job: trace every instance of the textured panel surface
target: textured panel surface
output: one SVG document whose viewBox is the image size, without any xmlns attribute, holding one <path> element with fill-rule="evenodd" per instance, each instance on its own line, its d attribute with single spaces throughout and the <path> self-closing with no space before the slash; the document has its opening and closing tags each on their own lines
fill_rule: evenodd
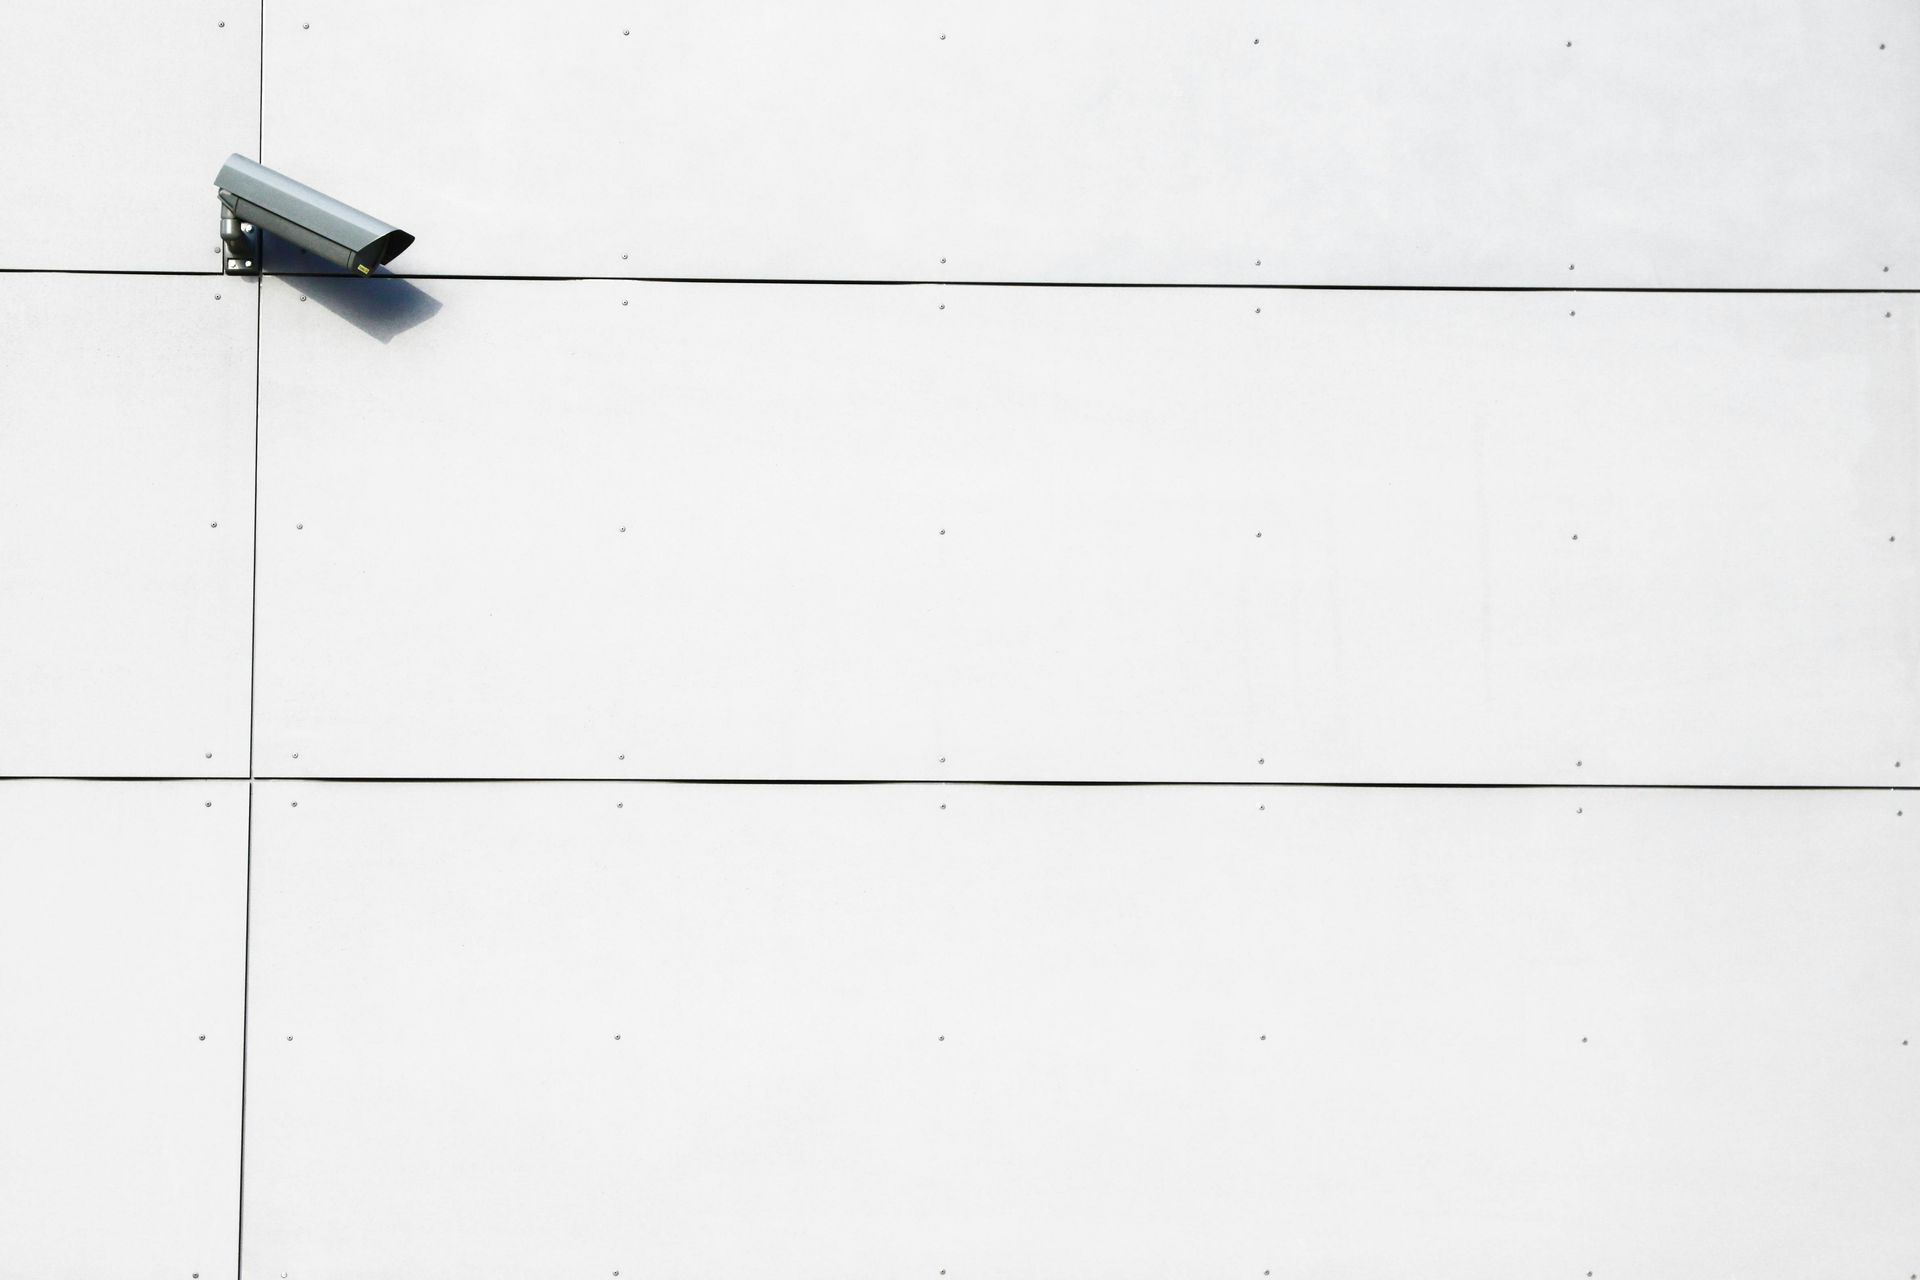
<svg viewBox="0 0 1920 1280">
<path fill-rule="evenodd" d="M 262 784 L 255 841 L 246 1262 L 250 1276 L 772 1276 L 1420 1275 L 1454 1277 L 1905 1275 L 1920 1220 L 1920 1083 L 1912 976 L 1920 964 L 1920 869 L 1897 797 L 1876 793 L 1254 788 L 736 787 L 618 783 L 421 785 Z"/>
<path fill-rule="evenodd" d="M 1920 726 L 1920 465 L 1912 309 L 1874 297 L 1283 292 L 425 281 L 266 284 L 257 739 L 264 775 L 752 777 L 1895 784 L 1911 776 Z"/>
<path fill-rule="evenodd" d="M 0 275 L 0 603 L 0 775 L 243 775 L 247 772 L 256 289 L 252 284 L 213 278 Z"/>
<path fill-rule="evenodd" d="M 1253 3 L 1249 0 L 975 0 L 959 7 L 895 0 L 803 5 L 767 0 L 640 6 L 607 0 L 395 6 L 372 0 L 319 0 L 270 12 L 265 160 L 419 234 L 400 267 L 410 272 L 819 278 L 1423 284 L 1872 287 L 1920 284 L 1920 11 L 1904 0 L 1847 3 L 1500 0 Z"/>
<path fill-rule="evenodd" d="M 66 0 L 46 4 L 21 1 L 0 6 L 0 216 L 0 268 L 219 271 L 218 206 L 212 178 L 230 152 L 252 153 L 257 143 L 260 90 L 260 5 L 249 0 L 171 0 L 167 3 Z"/>
<path fill-rule="evenodd" d="M 0 1275 L 10 1280 L 96 1280 L 100 1277 L 231 1278 L 235 1273 L 238 1184 L 248 795 L 243 782 L 90 783 L 0 780 L 0 1149 Z"/>
</svg>

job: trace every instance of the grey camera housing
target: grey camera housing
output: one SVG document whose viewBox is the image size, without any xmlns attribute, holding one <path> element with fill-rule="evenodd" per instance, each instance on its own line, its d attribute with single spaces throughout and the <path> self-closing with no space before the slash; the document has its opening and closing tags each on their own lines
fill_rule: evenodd
<svg viewBox="0 0 1920 1280">
<path fill-rule="evenodd" d="M 227 274 L 258 274 L 260 270 L 260 229 L 265 229 L 328 262 L 364 277 L 400 254 L 415 240 L 410 234 L 236 153 L 229 157 L 216 178 L 222 209 L 221 231 Z"/>
</svg>

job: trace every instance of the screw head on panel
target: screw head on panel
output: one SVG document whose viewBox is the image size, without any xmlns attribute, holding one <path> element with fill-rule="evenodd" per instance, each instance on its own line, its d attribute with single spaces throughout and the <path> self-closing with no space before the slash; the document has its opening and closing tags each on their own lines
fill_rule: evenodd
<svg viewBox="0 0 1920 1280">
<path fill-rule="evenodd" d="M 213 758 L 213 753 L 207 751 L 204 755 L 207 760 Z"/>
<path fill-rule="evenodd" d="M 224 28 L 226 24 L 224 20 L 220 20 L 217 24 L 219 28 Z"/>
</svg>

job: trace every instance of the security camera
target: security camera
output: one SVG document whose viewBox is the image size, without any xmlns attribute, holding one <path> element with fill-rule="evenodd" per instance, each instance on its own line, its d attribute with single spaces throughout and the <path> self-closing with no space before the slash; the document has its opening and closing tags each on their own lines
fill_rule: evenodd
<svg viewBox="0 0 1920 1280">
<path fill-rule="evenodd" d="M 227 274 L 259 274 L 261 227 L 329 262 L 363 276 L 402 253 L 415 239 L 412 235 L 235 153 L 229 157 L 216 178 L 222 210 L 221 229 Z"/>
</svg>

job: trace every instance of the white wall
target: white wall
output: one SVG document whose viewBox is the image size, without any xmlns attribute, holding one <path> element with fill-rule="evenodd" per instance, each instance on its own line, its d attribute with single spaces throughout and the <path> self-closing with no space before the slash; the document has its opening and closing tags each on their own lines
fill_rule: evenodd
<svg viewBox="0 0 1920 1280">
<path fill-rule="evenodd" d="M 1920 756 L 1920 216 L 1920 16 L 1906 3 L 1187 3 L 548 3 L 19 5 L 0 12 L 0 1040 L 0 1276 L 1046 1275 L 1907 1276 L 1920 1258 L 1920 969 L 1912 775 Z M 212 175 L 239 150 L 417 233 L 390 279 L 344 280 L 279 247 L 262 282 L 220 276 Z"/>
</svg>

